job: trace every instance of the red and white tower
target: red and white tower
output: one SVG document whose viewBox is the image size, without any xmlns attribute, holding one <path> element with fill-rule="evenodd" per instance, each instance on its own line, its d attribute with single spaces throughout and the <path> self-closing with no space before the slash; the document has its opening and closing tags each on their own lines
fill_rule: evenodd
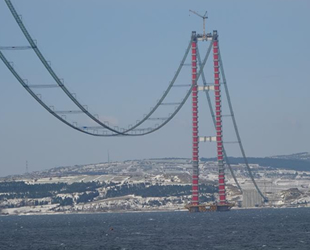
<svg viewBox="0 0 310 250">
<path fill-rule="evenodd" d="M 191 205 L 198 209 L 199 201 L 199 188 L 198 184 L 199 172 L 199 148 L 198 125 L 198 97 L 197 74 L 197 39 L 196 32 L 192 32 L 192 88 L 192 163 L 193 167 L 192 184 L 192 200 Z"/>
<path fill-rule="evenodd" d="M 228 211 L 233 205 L 226 200 L 225 181 L 224 161 L 223 156 L 223 145 L 222 122 L 221 90 L 220 79 L 219 48 L 219 44 L 217 31 L 213 31 L 213 34 L 210 33 L 206 35 L 196 35 L 196 32 L 192 32 L 192 64 L 191 62 L 192 70 L 192 163 L 193 167 L 192 184 L 192 201 L 187 207 L 190 212 L 196 212 L 209 210 L 214 211 Z M 212 204 L 208 204 L 208 209 L 206 205 L 199 204 L 199 141 L 204 142 L 216 142 L 217 150 L 217 156 L 219 173 L 218 178 L 219 200 L 217 203 Z M 215 100 L 215 118 L 216 136 L 209 136 L 199 137 L 198 132 L 198 91 L 205 91 L 214 90 Z M 199 73 L 197 73 L 197 41 L 205 41 L 209 39 L 212 43 L 213 51 L 214 81 L 214 85 L 206 86 L 198 86 L 197 81 L 199 76 L 202 72 L 202 68 L 199 68 Z"/>
<path fill-rule="evenodd" d="M 219 205 L 223 205 L 227 203 L 226 199 L 225 182 L 225 177 L 223 157 L 223 151 L 222 118 L 221 95 L 220 75 L 219 66 L 219 45 L 217 31 L 213 31 L 213 50 L 214 72 L 214 79 L 215 107 L 216 132 L 217 155 L 219 172 L 218 178 L 219 198 Z"/>
</svg>

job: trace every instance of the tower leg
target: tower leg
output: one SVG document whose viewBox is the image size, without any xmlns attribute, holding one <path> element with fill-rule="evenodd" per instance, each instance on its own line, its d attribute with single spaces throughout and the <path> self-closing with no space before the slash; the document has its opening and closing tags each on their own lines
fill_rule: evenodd
<svg viewBox="0 0 310 250">
<path fill-rule="evenodd" d="M 198 207 L 199 203 L 199 186 L 198 188 L 199 180 L 199 154 L 198 125 L 198 89 L 196 80 L 197 78 L 197 45 L 196 32 L 192 32 L 192 86 L 193 84 L 192 93 L 192 162 L 193 166 L 192 187 L 192 200 L 191 204 L 194 210 L 199 211 Z"/>
<path fill-rule="evenodd" d="M 219 197 L 219 204 L 222 205 L 227 204 L 226 198 L 225 183 L 225 176 L 223 158 L 223 152 L 222 129 L 222 115 L 221 100 L 221 96 L 220 75 L 219 68 L 218 39 L 217 31 L 213 31 L 213 48 L 214 70 L 214 76 L 215 82 L 214 86 L 215 92 L 215 107 L 216 129 L 216 135 L 217 151 L 217 155 L 219 171 L 218 179 Z"/>
</svg>

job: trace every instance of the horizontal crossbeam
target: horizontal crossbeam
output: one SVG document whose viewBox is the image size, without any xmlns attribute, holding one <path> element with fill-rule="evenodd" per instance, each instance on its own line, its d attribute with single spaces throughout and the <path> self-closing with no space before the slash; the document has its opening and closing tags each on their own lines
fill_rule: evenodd
<svg viewBox="0 0 310 250">
<path fill-rule="evenodd" d="M 214 90 L 214 85 L 208 85 L 204 86 L 198 86 L 198 91 L 207 91 Z"/>
<path fill-rule="evenodd" d="M 34 47 L 30 46 L 0 46 L 0 50 L 24 50 L 31 49 Z"/>
<path fill-rule="evenodd" d="M 148 120 L 151 120 L 149 121 L 154 120 L 166 120 L 170 118 L 168 117 L 155 117 L 153 118 L 148 118 Z"/>
<path fill-rule="evenodd" d="M 173 87 L 189 87 L 192 85 L 188 84 L 177 84 L 175 85 L 171 86 Z"/>
<path fill-rule="evenodd" d="M 175 103 L 171 102 L 173 103 L 161 103 L 161 105 L 180 105 L 182 103 Z"/>
<path fill-rule="evenodd" d="M 32 85 L 28 84 L 27 86 L 30 88 L 56 88 L 61 87 L 57 84 L 44 84 Z"/>
<path fill-rule="evenodd" d="M 60 114 L 78 114 L 85 113 L 83 111 L 79 110 L 69 110 L 65 111 L 55 111 L 55 113 Z"/>
<path fill-rule="evenodd" d="M 202 137 L 199 137 L 199 142 L 216 142 L 216 137 L 214 136 L 206 136 Z"/>
</svg>

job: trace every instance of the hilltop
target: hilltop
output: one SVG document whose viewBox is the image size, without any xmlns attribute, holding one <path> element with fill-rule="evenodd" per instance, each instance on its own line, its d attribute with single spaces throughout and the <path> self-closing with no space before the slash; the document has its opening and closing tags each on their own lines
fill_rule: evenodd
<svg viewBox="0 0 310 250">
<path fill-rule="evenodd" d="M 248 157 L 248 163 L 251 164 L 256 164 L 263 167 L 268 167 L 276 169 L 284 169 L 300 171 L 310 171 L 310 154 L 307 152 L 301 152 L 303 153 L 299 153 L 287 155 L 283 155 L 267 157 Z M 241 157 L 228 157 L 231 164 L 244 164 L 244 159 Z M 202 158 L 201 160 L 205 162 L 211 161 L 215 161 L 217 159 L 215 158 Z"/>
<path fill-rule="evenodd" d="M 66 166 L 57 167 L 42 171 L 36 171 L 28 174 L 9 176 L 0 178 L 0 180 L 10 180 L 47 177 L 51 177 L 79 175 L 100 175 L 133 173 L 137 172 L 147 174 L 163 174 L 163 173 L 176 170 L 183 171 L 183 166 L 181 169 L 177 166 L 186 165 L 186 171 L 191 171 L 191 159 L 187 158 L 175 158 L 171 157 L 169 158 L 157 158 L 138 160 L 128 160 L 121 162 L 105 162 L 82 165 Z M 287 155 L 282 155 L 266 157 L 248 157 L 248 164 L 275 169 L 282 169 L 300 171 L 310 171 L 310 153 L 303 152 Z M 230 164 L 235 165 L 243 165 L 245 160 L 241 157 L 228 157 Z M 213 163 L 218 160 L 215 158 L 201 158 L 200 161 L 204 164 Z"/>
</svg>

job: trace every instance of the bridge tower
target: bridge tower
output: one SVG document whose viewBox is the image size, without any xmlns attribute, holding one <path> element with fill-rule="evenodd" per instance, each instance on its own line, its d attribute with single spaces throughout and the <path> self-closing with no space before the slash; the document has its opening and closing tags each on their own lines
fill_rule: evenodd
<svg viewBox="0 0 310 250">
<path fill-rule="evenodd" d="M 192 46 L 191 50 L 192 54 L 191 62 L 192 70 L 192 141 L 192 164 L 193 168 L 192 179 L 192 198 L 191 202 L 187 207 L 190 212 L 197 212 L 210 210 L 211 211 L 228 211 L 234 205 L 227 202 L 226 197 L 225 178 L 223 148 L 222 119 L 222 106 L 220 77 L 219 50 L 218 34 L 216 30 L 211 33 L 200 35 L 193 31 L 192 34 Z M 219 199 L 216 203 L 205 205 L 199 203 L 199 142 L 215 142 L 217 148 L 218 174 L 218 181 Z M 215 122 L 216 136 L 205 136 L 201 137 L 199 136 L 198 105 L 198 91 L 208 91 L 213 90 L 215 98 Z M 197 45 L 198 41 L 211 41 L 213 50 L 214 85 L 204 86 L 198 86 L 197 81 Z M 202 69 L 198 70 L 202 72 Z"/>
</svg>

